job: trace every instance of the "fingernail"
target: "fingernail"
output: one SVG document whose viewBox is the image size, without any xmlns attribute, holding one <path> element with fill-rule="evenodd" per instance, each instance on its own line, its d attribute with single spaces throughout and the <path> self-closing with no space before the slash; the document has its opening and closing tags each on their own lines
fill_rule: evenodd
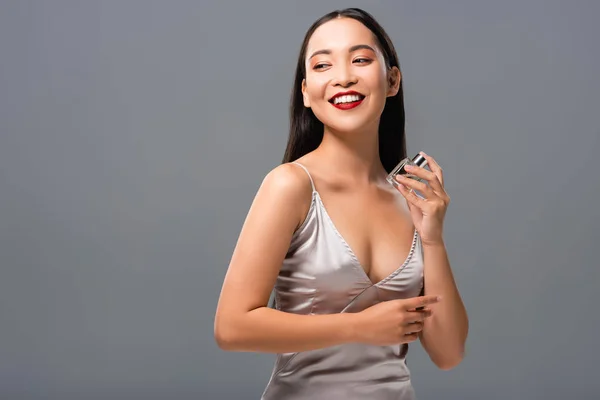
<svg viewBox="0 0 600 400">
<path fill-rule="evenodd" d="M 421 151 L 420 150 L 420 154 L 426 156 L 427 154 L 425 152 Z"/>
<path fill-rule="evenodd" d="M 404 166 L 404 168 L 409 170 L 414 168 L 414 166 L 408 164 Z"/>
</svg>

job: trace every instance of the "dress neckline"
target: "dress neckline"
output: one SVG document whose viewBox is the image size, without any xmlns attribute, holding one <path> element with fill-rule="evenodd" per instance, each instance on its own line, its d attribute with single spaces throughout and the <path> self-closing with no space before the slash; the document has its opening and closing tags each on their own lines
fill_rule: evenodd
<svg viewBox="0 0 600 400">
<path fill-rule="evenodd" d="M 316 190 L 314 182 L 310 173 L 304 165 L 296 161 L 291 162 L 301 167 L 309 177 L 312 189 L 312 198 L 310 207 L 306 217 L 296 231 L 297 233 L 305 226 L 309 219 L 311 211 L 314 210 L 315 198 L 318 200 L 320 208 L 325 217 L 328 221 L 330 226 L 346 249 L 359 273 L 364 280 L 372 287 L 381 285 L 388 281 L 400 273 L 411 260 L 413 256 L 417 242 L 418 236 L 418 232 L 416 228 L 414 228 L 413 240 L 408 254 L 404 261 L 400 266 L 378 282 L 373 282 L 366 272 L 364 267 L 359 260 L 356 254 L 335 225 L 326 208 L 318 191 Z"/>
<path fill-rule="evenodd" d="M 321 210 L 328 221 L 332 229 L 336 234 L 354 262 L 362 277 L 371 286 L 380 286 L 391 279 L 402 271 L 412 258 L 416 247 L 418 235 L 418 231 L 414 228 L 413 238 L 410 250 L 407 256 L 400 266 L 385 277 L 377 282 L 373 282 L 366 272 L 364 267 L 359 260 L 356 254 L 335 225 L 326 208 L 318 191 L 313 190 L 313 197 L 317 197 Z M 314 203 L 310 205 L 312 207 Z"/>
</svg>

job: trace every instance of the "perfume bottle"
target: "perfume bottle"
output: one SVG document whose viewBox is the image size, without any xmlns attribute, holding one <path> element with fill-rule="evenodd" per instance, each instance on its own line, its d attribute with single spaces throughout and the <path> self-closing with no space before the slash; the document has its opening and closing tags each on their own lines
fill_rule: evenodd
<svg viewBox="0 0 600 400">
<path fill-rule="evenodd" d="M 411 165 L 415 166 L 424 167 L 427 165 L 427 160 L 421 154 L 417 154 L 416 156 L 411 159 L 407 158 L 403 159 L 388 175 L 386 179 L 392 186 L 397 187 L 399 182 L 395 179 L 396 175 L 402 174 L 409 178 L 411 178 L 422 182 L 427 183 L 425 180 L 415 175 L 410 173 L 403 168 L 407 165 Z"/>
</svg>

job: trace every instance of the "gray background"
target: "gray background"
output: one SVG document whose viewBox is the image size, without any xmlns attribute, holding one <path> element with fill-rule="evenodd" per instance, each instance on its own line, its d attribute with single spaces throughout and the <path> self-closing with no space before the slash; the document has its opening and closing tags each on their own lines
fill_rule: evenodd
<svg viewBox="0 0 600 400">
<path fill-rule="evenodd" d="M 396 45 L 404 75 L 409 153 L 426 150 L 442 164 L 451 201 L 445 232 L 451 262 L 471 320 L 466 360 L 453 371 L 438 371 L 417 343 L 410 348 L 409 361 L 419 399 L 598 399 L 600 395 L 597 299 L 600 177 L 595 157 L 600 147 L 600 106 L 598 1 L 485 1 L 269 2 L 139 1 L 11 1 L 0 2 L 0 399 L 258 399 L 267 381 L 275 357 L 270 354 L 230 353 L 219 350 L 213 340 L 213 317 L 220 289 L 241 225 L 262 177 L 280 162 L 287 139 L 288 102 L 297 54 L 304 32 L 316 18 L 336 8 L 360 5 L 381 21 Z"/>
</svg>

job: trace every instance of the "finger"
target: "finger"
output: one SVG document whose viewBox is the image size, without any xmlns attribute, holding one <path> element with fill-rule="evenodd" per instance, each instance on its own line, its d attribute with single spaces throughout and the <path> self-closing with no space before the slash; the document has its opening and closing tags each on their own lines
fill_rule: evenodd
<svg viewBox="0 0 600 400">
<path fill-rule="evenodd" d="M 420 154 L 424 156 L 431 170 L 437 177 L 442 186 L 443 186 L 444 182 L 443 175 L 443 171 L 441 167 L 439 165 L 434 158 L 421 151 Z"/>
<path fill-rule="evenodd" d="M 424 306 L 419 306 L 412 310 L 408 310 L 411 312 L 423 312 L 428 313 L 426 312 L 434 311 L 432 309 Z"/>
<path fill-rule="evenodd" d="M 419 332 L 423 330 L 424 324 L 422 321 L 416 321 L 405 325 L 404 331 L 408 333 L 414 333 Z"/>
<path fill-rule="evenodd" d="M 412 311 L 407 311 L 410 313 L 414 313 L 424 319 L 432 315 L 433 311 L 431 308 L 419 307 Z"/>
<path fill-rule="evenodd" d="M 417 207 L 422 210 L 425 206 L 425 199 L 418 197 L 412 188 L 409 188 L 401 183 L 397 185 L 398 189 L 408 202 L 410 207 L 411 204 Z"/>
<path fill-rule="evenodd" d="M 433 189 L 438 192 L 443 192 L 443 186 L 439 178 L 438 174 L 428 170 L 423 167 L 408 165 L 406 165 L 405 168 L 407 172 L 425 180 L 426 180 Z"/>
<path fill-rule="evenodd" d="M 409 334 L 405 334 L 402 339 L 402 343 L 408 343 L 416 341 L 419 338 L 418 333 L 413 333 Z"/>
<path fill-rule="evenodd" d="M 431 199 L 437 195 L 430 186 L 423 182 L 415 180 L 416 179 L 409 178 L 403 175 L 397 175 L 396 180 L 406 186 L 410 189 L 417 190 L 424 194 L 425 198 Z"/>
<path fill-rule="evenodd" d="M 423 307 L 428 305 L 437 303 L 441 301 L 441 297 L 436 295 L 429 295 L 425 296 L 421 296 L 408 299 L 404 301 L 404 309 L 407 311 L 414 310 L 418 307 Z"/>
<path fill-rule="evenodd" d="M 435 179 L 437 177 L 433 171 L 430 171 L 425 168 L 420 166 L 407 164 L 404 168 L 408 173 L 413 174 L 428 181 L 431 180 Z"/>
<path fill-rule="evenodd" d="M 418 311 L 408 311 L 406 312 L 410 315 L 406 318 L 407 324 L 418 322 L 421 322 L 428 318 L 432 316 L 432 311 L 430 310 L 422 310 Z"/>
<path fill-rule="evenodd" d="M 404 327 L 403 331 L 405 332 L 405 335 L 409 334 L 413 334 L 421 332 L 423 329 L 423 324 L 421 323 L 416 323 Z"/>
</svg>

